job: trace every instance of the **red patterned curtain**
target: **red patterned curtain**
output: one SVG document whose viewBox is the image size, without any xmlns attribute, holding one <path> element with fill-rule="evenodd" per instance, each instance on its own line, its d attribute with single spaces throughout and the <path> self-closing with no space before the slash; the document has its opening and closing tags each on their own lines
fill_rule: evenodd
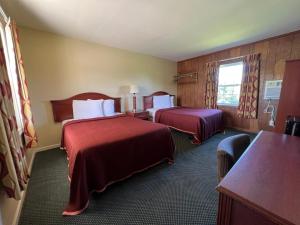
<svg viewBox="0 0 300 225">
<path fill-rule="evenodd" d="M 24 153 L 24 148 L 22 144 L 21 137 L 18 130 L 16 120 L 11 91 L 3 49 L 2 47 L 0 50 L 0 119 L 0 175 L 1 183 L 9 197 L 13 197 L 20 200 L 21 192 L 25 187 L 28 180 L 28 173 L 26 161 Z"/>
<path fill-rule="evenodd" d="M 211 109 L 217 108 L 217 103 L 218 83 L 218 79 L 219 63 L 217 62 L 210 62 L 206 64 L 206 76 L 207 78 L 206 83 L 205 100 L 205 104 L 206 108 L 213 108 Z"/>
<path fill-rule="evenodd" d="M 260 54 L 250 54 L 252 55 L 245 56 L 243 60 L 244 66 L 243 76 L 241 86 L 241 90 L 238 109 L 236 114 L 240 117 L 250 119 L 256 119 L 257 117 L 258 99 L 259 81 L 260 65 Z"/>
<path fill-rule="evenodd" d="M 19 91 L 21 103 L 22 112 L 24 127 L 24 133 L 26 145 L 26 148 L 30 148 L 36 146 L 37 144 L 37 138 L 36 133 L 33 122 L 31 107 L 30 99 L 29 98 L 27 82 L 24 70 L 24 68 L 22 56 L 20 51 L 19 38 L 16 24 L 13 20 L 10 25 L 13 41 L 15 54 L 16 58 L 17 70 L 19 85 Z"/>
</svg>

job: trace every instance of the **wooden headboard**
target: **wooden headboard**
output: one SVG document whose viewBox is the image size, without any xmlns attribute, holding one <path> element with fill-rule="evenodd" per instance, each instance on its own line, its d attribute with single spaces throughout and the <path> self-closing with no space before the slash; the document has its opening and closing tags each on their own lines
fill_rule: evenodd
<svg viewBox="0 0 300 225">
<path fill-rule="evenodd" d="M 156 92 L 155 92 L 148 96 L 143 96 L 143 102 L 144 110 L 151 108 L 153 108 L 153 96 L 168 95 L 173 96 L 175 95 L 170 95 L 169 93 L 162 91 L 158 91 Z"/>
<path fill-rule="evenodd" d="M 56 122 L 61 122 L 64 120 L 68 119 L 72 119 L 73 117 L 72 101 L 75 100 L 85 100 L 90 99 L 94 100 L 103 99 L 112 99 L 114 100 L 115 110 L 117 112 L 121 112 L 121 98 L 115 98 L 99 93 L 87 92 L 89 93 L 82 93 L 63 100 L 53 100 L 49 101 L 51 102 L 54 120 Z"/>
</svg>

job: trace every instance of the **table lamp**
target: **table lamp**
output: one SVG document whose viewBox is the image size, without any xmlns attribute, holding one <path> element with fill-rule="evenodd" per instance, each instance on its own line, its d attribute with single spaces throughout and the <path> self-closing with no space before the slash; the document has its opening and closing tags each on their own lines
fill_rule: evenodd
<svg viewBox="0 0 300 225">
<path fill-rule="evenodd" d="M 130 93 L 133 94 L 133 112 L 136 112 L 136 95 L 138 92 L 138 86 L 134 85 L 130 85 Z"/>
</svg>

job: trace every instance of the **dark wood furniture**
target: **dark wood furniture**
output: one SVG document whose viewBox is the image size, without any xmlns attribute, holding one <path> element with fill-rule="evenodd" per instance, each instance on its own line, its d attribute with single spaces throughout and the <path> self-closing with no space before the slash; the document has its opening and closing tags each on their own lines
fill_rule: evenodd
<svg viewBox="0 0 300 225">
<path fill-rule="evenodd" d="M 146 110 L 150 108 L 153 108 L 153 96 L 168 95 L 173 96 L 175 99 L 175 95 L 170 95 L 169 93 L 162 91 L 158 91 L 156 92 L 155 92 L 148 96 L 143 96 L 143 104 L 144 110 Z"/>
<path fill-rule="evenodd" d="M 149 117 L 149 112 L 147 111 L 138 111 L 134 112 L 130 111 L 128 111 L 127 110 L 126 115 L 141 119 L 146 120 L 148 120 L 150 116 Z"/>
<path fill-rule="evenodd" d="M 90 92 L 86 93 L 82 93 L 63 100 L 53 100 L 49 101 L 51 102 L 54 120 L 56 122 L 62 122 L 63 120 L 72 119 L 73 117 L 72 101 L 75 100 L 85 100 L 90 99 L 94 100 L 101 99 L 107 100 L 105 99 L 113 99 L 114 101 L 115 108 L 115 112 L 121 112 L 121 98 L 115 98 L 99 93 Z"/>
<path fill-rule="evenodd" d="M 286 62 L 285 74 L 283 80 L 278 109 L 277 117 L 276 118 L 275 131 L 280 133 L 284 133 L 285 129 L 285 122 L 288 116 L 300 116 L 300 99 L 299 101 L 300 95 L 300 60 L 292 60 Z"/>
<path fill-rule="evenodd" d="M 300 147 L 300 138 L 298 137 L 266 131 L 261 131 L 238 161 L 220 183 L 217 187 L 219 193 L 218 225 L 262 225 L 281 224 L 283 225 L 300 224 Z"/>
</svg>

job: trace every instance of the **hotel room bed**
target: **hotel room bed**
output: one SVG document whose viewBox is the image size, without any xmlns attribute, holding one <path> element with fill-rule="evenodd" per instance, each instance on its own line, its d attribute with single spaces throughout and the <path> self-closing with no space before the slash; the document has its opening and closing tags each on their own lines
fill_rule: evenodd
<svg viewBox="0 0 300 225">
<path fill-rule="evenodd" d="M 199 144 L 206 140 L 213 135 L 218 132 L 223 131 L 222 111 L 217 109 L 208 109 L 185 107 L 172 107 L 159 109 L 153 108 L 153 97 L 155 96 L 170 95 L 165 92 L 156 92 L 149 96 L 144 96 L 144 110 L 148 111 L 154 122 L 163 124 L 180 131 L 193 135 L 193 143 Z"/>
<path fill-rule="evenodd" d="M 75 215 L 80 213 L 87 208 L 90 194 L 94 191 L 100 192 L 105 190 L 107 186 L 113 183 L 124 179 L 138 172 L 142 171 L 163 161 L 173 162 L 174 145 L 170 130 L 167 126 L 122 115 L 68 121 L 63 126 L 61 146 L 66 150 L 69 163 L 70 195 L 68 204 L 62 215 Z M 97 100 L 106 96 L 101 95 L 96 98 Z M 77 99 L 74 95 L 73 99 Z"/>
</svg>

